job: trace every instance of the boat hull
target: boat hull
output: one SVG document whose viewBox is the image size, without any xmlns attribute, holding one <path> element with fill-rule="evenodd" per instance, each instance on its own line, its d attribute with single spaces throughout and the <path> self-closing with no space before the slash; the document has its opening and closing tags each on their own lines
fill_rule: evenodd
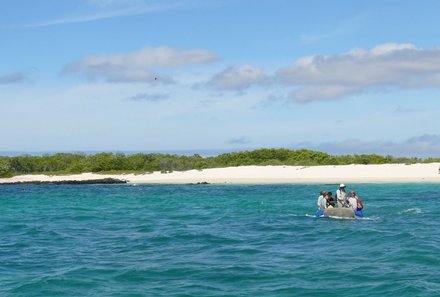
<svg viewBox="0 0 440 297">
<path fill-rule="evenodd" d="M 328 208 L 324 210 L 323 216 L 330 217 L 336 217 L 351 218 L 355 218 L 355 214 L 353 210 L 350 208 Z"/>
</svg>

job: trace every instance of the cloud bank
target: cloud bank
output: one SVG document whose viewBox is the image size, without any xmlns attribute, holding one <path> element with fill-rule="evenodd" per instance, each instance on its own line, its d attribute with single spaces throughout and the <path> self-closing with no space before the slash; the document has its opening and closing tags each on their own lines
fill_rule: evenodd
<svg viewBox="0 0 440 297">
<path fill-rule="evenodd" d="M 440 48 L 426 49 L 421 49 L 411 44 L 405 44 L 385 43 L 368 50 L 354 49 L 346 53 L 326 56 L 318 55 L 305 57 L 286 67 L 279 69 L 275 75 L 284 85 L 295 88 L 291 95 L 292 99 L 298 102 L 307 102 L 319 100 L 327 100 L 338 99 L 349 95 L 374 92 L 397 88 L 407 89 L 411 88 L 440 87 Z"/>
<path fill-rule="evenodd" d="M 213 76 L 207 85 L 219 91 L 241 91 L 256 86 L 282 84 L 291 95 L 287 97 L 299 103 L 306 103 L 314 101 L 336 100 L 353 95 L 368 93 L 376 93 L 399 89 L 412 89 L 417 88 L 440 87 L 440 48 L 422 49 L 410 44 L 384 43 L 367 50 L 356 48 L 344 53 L 329 55 L 315 55 L 303 57 L 292 64 L 281 68 L 271 75 L 265 74 L 260 68 L 250 65 L 245 65 L 228 68 Z"/>
<path fill-rule="evenodd" d="M 232 67 L 228 68 L 213 76 L 213 78 L 209 81 L 208 85 L 216 90 L 221 91 L 242 91 L 254 85 L 262 84 L 267 80 L 267 76 L 263 72 L 262 70 L 256 67 L 249 65 L 244 65 L 237 67 Z"/>
<path fill-rule="evenodd" d="M 398 89 L 406 89 L 440 87 L 440 48 L 421 49 L 412 44 L 387 43 L 378 45 L 368 50 L 356 48 L 344 53 L 329 55 L 317 55 L 302 57 L 295 62 L 279 69 L 272 74 L 266 74 L 261 68 L 247 64 L 224 69 L 216 74 L 203 85 L 218 91 L 242 92 L 256 86 L 284 86 L 286 97 L 298 103 L 305 103 L 317 101 L 335 100 L 358 94 L 387 92 Z M 166 68 L 174 68 L 192 65 L 211 63 L 217 59 L 216 55 L 209 51 L 200 49 L 188 50 L 181 50 L 163 46 L 164 47 L 148 47 L 128 53 L 93 55 L 68 64 L 62 69 L 62 74 L 76 74 L 91 80 L 102 80 L 112 83 L 136 83 L 163 84 L 174 83 L 173 79 L 165 74 L 158 73 Z"/>
<path fill-rule="evenodd" d="M 208 63 L 214 61 L 217 57 L 212 53 L 205 50 L 182 50 L 166 47 L 145 47 L 143 49 L 129 53 L 119 54 L 109 54 L 97 55 L 86 57 L 78 61 L 67 64 L 62 70 L 62 74 L 79 74 L 91 80 L 100 79 L 113 83 L 130 83 L 134 82 L 151 83 L 171 83 L 172 79 L 166 76 L 157 74 L 156 68 L 173 68 L 191 65 Z"/>
</svg>

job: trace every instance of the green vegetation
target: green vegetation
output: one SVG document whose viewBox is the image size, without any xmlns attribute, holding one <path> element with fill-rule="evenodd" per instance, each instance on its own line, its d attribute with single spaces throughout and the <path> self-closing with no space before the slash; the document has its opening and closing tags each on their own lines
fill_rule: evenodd
<svg viewBox="0 0 440 297">
<path fill-rule="evenodd" d="M 164 154 L 138 154 L 126 155 L 122 153 L 100 153 L 93 155 L 66 153 L 60 153 L 52 155 L 34 156 L 27 155 L 12 157 L 0 157 L 0 177 L 9 177 L 22 174 L 66 174 L 87 172 L 106 173 L 115 173 L 128 172 L 141 173 L 157 171 L 165 172 L 224 167 L 251 165 L 298 165 L 302 166 L 325 165 L 366 164 L 405 163 L 409 164 L 418 163 L 440 162 L 440 159 L 430 158 L 426 159 L 383 156 L 372 154 L 350 155 L 335 156 L 324 153 L 302 149 L 298 150 L 278 149 L 260 149 L 256 150 L 222 154 L 214 157 L 202 157 L 196 154 L 192 156 L 184 156 Z"/>
</svg>

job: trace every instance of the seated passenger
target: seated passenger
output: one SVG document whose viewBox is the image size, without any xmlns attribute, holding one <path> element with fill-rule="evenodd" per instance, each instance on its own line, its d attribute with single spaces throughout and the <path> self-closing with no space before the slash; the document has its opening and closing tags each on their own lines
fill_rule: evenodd
<svg viewBox="0 0 440 297">
<path fill-rule="evenodd" d="M 327 194 L 325 191 L 321 191 L 317 201 L 318 210 L 316 212 L 316 217 L 319 217 L 323 215 L 324 213 L 324 209 L 326 208 L 327 202 L 326 198 Z"/>
<path fill-rule="evenodd" d="M 333 197 L 332 196 L 332 192 L 327 192 L 327 208 L 334 208 L 335 206 L 335 201 Z"/>
<path fill-rule="evenodd" d="M 349 192 L 348 204 L 351 209 L 355 212 L 357 209 L 357 200 L 355 194 L 355 193 L 356 192 L 353 191 Z"/>
<path fill-rule="evenodd" d="M 354 193 L 355 197 L 357 201 L 357 208 L 355 212 L 355 215 L 361 217 L 363 217 L 362 208 L 363 210 L 363 203 L 361 199 L 355 194 L 357 193 Z"/>
<path fill-rule="evenodd" d="M 317 202 L 318 209 L 322 210 L 326 208 L 327 200 L 326 201 L 327 192 L 322 190 L 320 193 L 320 197 L 319 195 Z"/>
<path fill-rule="evenodd" d="M 357 201 L 357 210 L 361 211 L 363 208 L 363 203 L 361 199 L 355 194 L 357 193 L 354 193 L 355 197 Z"/>
</svg>

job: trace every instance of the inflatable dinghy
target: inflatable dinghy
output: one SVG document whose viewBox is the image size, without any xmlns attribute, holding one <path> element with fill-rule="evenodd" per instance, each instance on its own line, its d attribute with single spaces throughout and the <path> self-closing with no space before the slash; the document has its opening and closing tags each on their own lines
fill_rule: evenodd
<svg viewBox="0 0 440 297">
<path fill-rule="evenodd" d="M 327 208 L 326 210 L 325 208 L 323 215 L 327 217 L 331 216 L 334 217 L 353 218 L 355 217 L 355 215 L 354 211 L 350 208 Z"/>
<path fill-rule="evenodd" d="M 319 217 L 323 216 L 326 217 L 332 217 L 351 218 L 355 218 L 355 216 L 362 216 L 362 212 L 358 211 L 354 212 L 351 208 L 328 208 L 324 210 L 319 210 L 316 212 L 316 216 Z"/>
</svg>

